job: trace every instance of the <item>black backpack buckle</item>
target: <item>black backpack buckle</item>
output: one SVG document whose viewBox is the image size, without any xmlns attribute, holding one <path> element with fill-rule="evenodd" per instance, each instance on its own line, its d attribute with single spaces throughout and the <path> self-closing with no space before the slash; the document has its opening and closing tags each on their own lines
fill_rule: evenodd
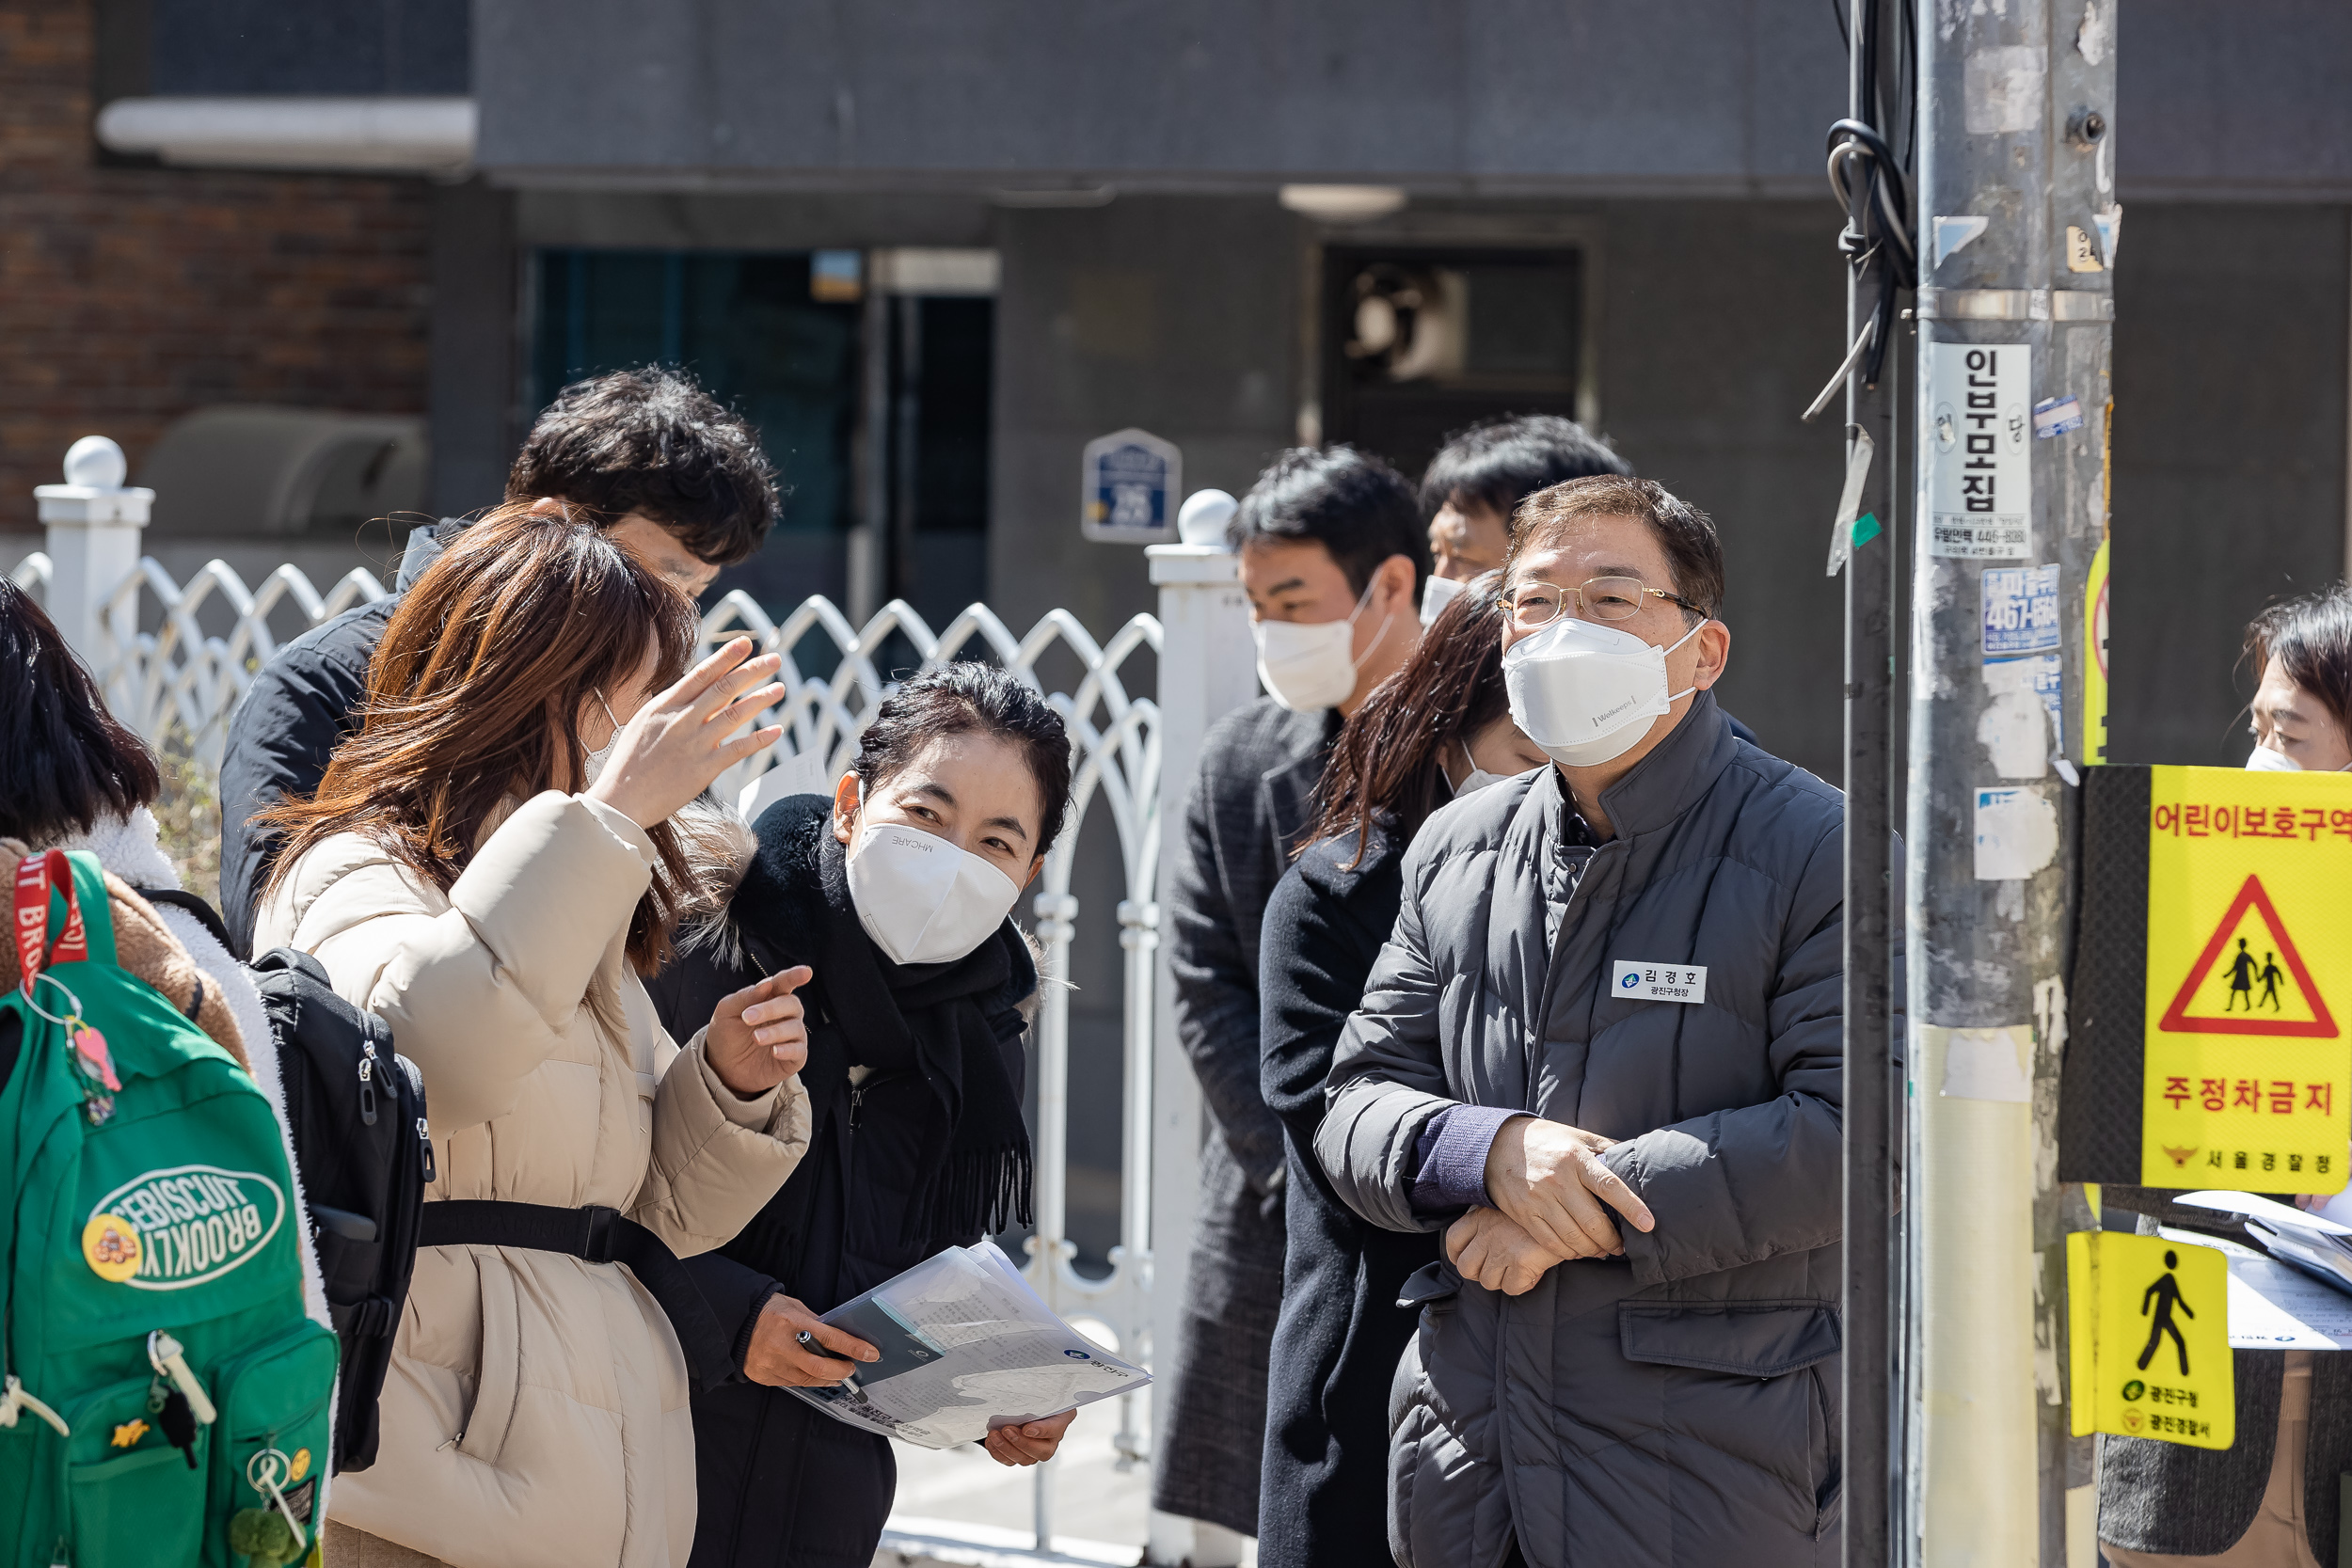
<svg viewBox="0 0 2352 1568">
<path fill-rule="evenodd" d="M 617 1238 L 615 1222 L 621 1218 L 619 1211 L 609 1206 L 590 1205 L 580 1210 L 584 1221 L 580 1257 L 591 1263 L 603 1264 L 614 1261 Z"/>
</svg>

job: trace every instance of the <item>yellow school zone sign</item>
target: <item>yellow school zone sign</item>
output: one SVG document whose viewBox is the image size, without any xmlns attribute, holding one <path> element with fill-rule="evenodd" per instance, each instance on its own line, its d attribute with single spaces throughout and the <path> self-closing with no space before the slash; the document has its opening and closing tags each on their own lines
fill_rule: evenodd
<svg viewBox="0 0 2352 1568">
<path fill-rule="evenodd" d="M 2096 1432 L 2211 1449 L 2228 1449 L 2235 1441 L 2233 1364 L 2228 1331 L 2227 1260 L 2218 1250 L 2162 1238 L 2100 1230 L 2068 1235 L 2072 1431 L 2077 1437 Z"/>
<path fill-rule="evenodd" d="M 2352 777 L 2174 767 L 2151 768 L 2141 1181 L 2148 1186 L 2326 1194 L 2344 1189 L 2352 1133 L 2352 1040 L 2344 1032 L 2352 1015 Z"/>
</svg>

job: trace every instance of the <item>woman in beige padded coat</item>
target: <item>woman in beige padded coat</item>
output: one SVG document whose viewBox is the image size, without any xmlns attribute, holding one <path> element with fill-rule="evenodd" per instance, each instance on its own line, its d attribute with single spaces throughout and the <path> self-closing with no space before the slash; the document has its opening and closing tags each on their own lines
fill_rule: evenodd
<svg viewBox="0 0 2352 1568">
<path fill-rule="evenodd" d="M 289 944 L 318 956 L 342 996 L 380 1016 L 424 1075 L 437 1174 L 426 1199 L 615 1209 L 681 1255 L 719 1246 L 761 1209 L 796 1165 L 809 1138 L 795 971 L 733 995 L 682 1049 L 663 1031 L 643 987 L 691 890 L 672 815 L 774 730 L 728 738 L 780 694 L 740 640 L 680 678 L 694 638 L 691 605 L 600 531 L 553 511 L 508 507 L 475 526 L 407 592 L 371 665 L 362 731 L 340 747 L 315 798 L 272 814 L 291 831 L 259 924 L 256 950 Z M 342 1568 L 444 1562 L 462 1568 L 683 1568 L 693 1535 L 695 1474 L 686 1359 L 667 1315 L 632 1271 L 556 1251 L 468 1244 L 421 1246 L 381 1402 L 381 1455 L 370 1470 L 335 1479 L 328 1502 L 327 1560 Z"/>
</svg>

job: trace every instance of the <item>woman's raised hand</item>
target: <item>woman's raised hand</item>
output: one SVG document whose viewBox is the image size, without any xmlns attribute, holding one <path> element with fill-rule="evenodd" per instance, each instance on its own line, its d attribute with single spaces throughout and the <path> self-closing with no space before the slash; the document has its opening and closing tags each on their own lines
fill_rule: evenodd
<svg viewBox="0 0 2352 1568">
<path fill-rule="evenodd" d="M 755 1098 L 802 1069 L 807 1058 L 807 1035 L 803 1005 L 794 992 L 814 975 L 809 966 L 800 965 L 775 974 L 720 1000 L 704 1039 L 707 1058 L 721 1080 L 740 1096 Z"/>
<path fill-rule="evenodd" d="M 782 666 L 778 654 L 753 657 L 753 640 L 739 636 L 713 653 L 670 688 L 648 700 L 623 727 L 614 752 L 586 794 L 615 809 L 643 828 L 661 823 L 694 799 L 725 768 L 776 742 L 783 727 L 770 726 L 731 740 L 727 737 L 786 695 L 783 686 L 763 683 Z"/>
</svg>

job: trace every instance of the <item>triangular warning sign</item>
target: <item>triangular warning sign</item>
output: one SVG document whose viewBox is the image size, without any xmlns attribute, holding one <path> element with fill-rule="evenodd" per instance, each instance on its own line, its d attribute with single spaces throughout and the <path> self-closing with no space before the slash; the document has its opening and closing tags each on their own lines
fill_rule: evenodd
<svg viewBox="0 0 2352 1568">
<path fill-rule="evenodd" d="M 2334 1019 L 2258 876 L 2249 876 L 2185 978 L 2158 1026 L 2162 1031 L 2204 1034 L 2333 1038 L 2339 1034 Z M 2222 1014 L 2193 1015 L 2188 1011 L 2218 964 L 2228 980 L 2229 993 Z M 2229 943 L 2249 910 L 2257 914 L 2277 946 L 2256 955 L 2248 939 L 2240 937 L 2233 952 Z M 2283 979 L 2310 1019 L 2286 1017 L 2285 1000 L 2277 994 Z"/>
</svg>

